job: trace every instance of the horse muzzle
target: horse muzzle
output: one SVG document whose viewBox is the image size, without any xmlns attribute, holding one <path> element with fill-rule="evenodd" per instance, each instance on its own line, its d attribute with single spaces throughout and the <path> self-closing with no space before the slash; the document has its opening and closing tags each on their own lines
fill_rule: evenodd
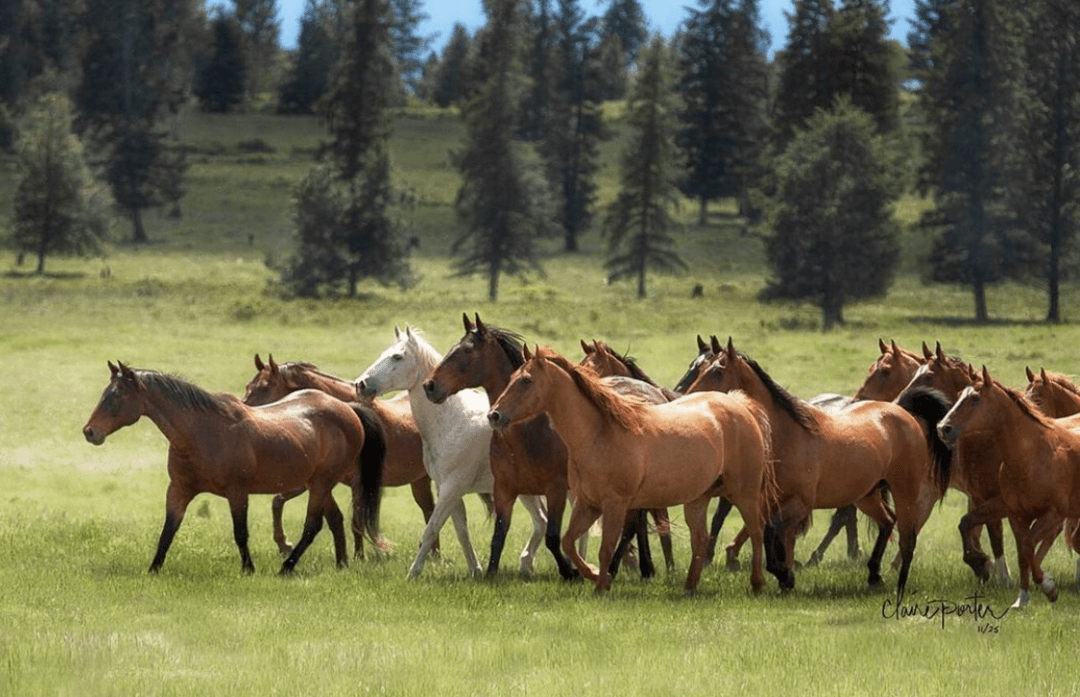
<svg viewBox="0 0 1080 697">
<path fill-rule="evenodd" d="M 84 427 L 83 432 L 84 436 L 89 443 L 99 446 L 105 442 L 106 434 L 102 431 L 100 431 L 88 425 Z"/>
<path fill-rule="evenodd" d="M 503 429 L 510 425 L 510 419 L 506 414 L 495 410 L 489 412 L 487 417 L 490 425 L 494 429 Z"/>
<path fill-rule="evenodd" d="M 354 384 L 358 397 L 362 399 L 368 399 L 377 396 L 377 390 L 367 381 L 363 379 L 358 379 Z"/>
<path fill-rule="evenodd" d="M 937 427 L 938 435 L 944 444 L 951 449 L 955 447 L 957 441 L 960 435 L 960 430 L 951 424 L 946 422 L 941 422 Z"/>
<path fill-rule="evenodd" d="M 437 385 L 433 380 L 429 379 L 424 382 L 423 385 L 424 392 L 429 401 L 435 404 L 441 404 L 446 400 L 447 396 L 446 390 Z"/>
</svg>

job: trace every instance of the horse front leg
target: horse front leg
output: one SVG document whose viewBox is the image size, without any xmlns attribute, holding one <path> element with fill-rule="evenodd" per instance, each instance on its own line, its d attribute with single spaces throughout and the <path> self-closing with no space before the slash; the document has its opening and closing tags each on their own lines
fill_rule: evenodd
<svg viewBox="0 0 1080 697">
<path fill-rule="evenodd" d="M 718 506 L 712 519 L 709 533 L 709 537 L 705 560 L 706 565 L 711 564 L 714 558 L 715 550 L 721 529 L 727 517 L 734 505 L 726 498 L 720 498 Z"/>
<path fill-rule="evenodd" d="M 653 517 L 655 528 L 661 544 L 662 551 L 665 561 L 665 567 L 668 573 L 675 571 L 675 564 L 672 545 L 670 517 L 667 509 L 653 509 L 651 513 Z"/>
<path fill-rule="evenodd" d="M 432 480 L 426 474 L 419 479 L 410 483 L 410 487 L 412 496 L 422 513 L 426 525 L 429 521 L 435 506 L 435 499 L 432 489 Z M 440 556 L 440 545 L 438 535 L 432 543 L 430 554 L 434 557 Z"/>
<path fill-rule="evenodd" d="M 244 493 L 234 493 L 228 497 L 233 526 L 234 539 L 239 551 L 241 562 L 241 572 L 250 575 L 256 571 L 249 551 L 248 542 L 249 535 L 247 519 L 248 507 L 248 495 Z"/>
<path fill-rule="evenodd" d="M 336 565 L 338 569 L 346 568 L 348 564 L 348 558 L 343 515 L 332 495 L 327 495 L 325 502 L 323 515 L 331 532 L 334 544 Z M 358 515 L 357 510 L 361 497 L 357 494 L 354 498 L 354 508 L 353 529 L 357 536 L 357 553 L 359 558 L 363 559 L 362 540 L 363 532 L 361 524 L 361 530 L 357 532 L 357 523 L 363 517 Z"/>
<path fill-rule="evenodd" d="M 873 587 L 881 584 L 882 580 L 880 573 L 881 563 L 889 538 L 896 523 L 896 516 L 880 495 L 872 494 L 856 502 L 857 508 L 877 523 L 878 527 L 878 534 L 867 563 L 868 573 L 868 585 Z"/>
<path fill-rule="evenodd" d="M 470 573 L 475 576 L 481 575 L 482 571 L 472 545 L 468 530 L 467 517 L 467 511 L 463 497 L 459 497 L 458 504 L 452 508 L 450 512 L 452 521 Z"/>
<path fill-rule="evenodd" d="M 565 580 L 575 580 L 581 577 L 577 570 L 562 553 L 560 543 L 560 535 L 563 515 L 567 500 L 567 491 L 563 484 L 549 486 L 545 496 L 547 503 L 547 522 L 545 543 L 555 560 L 560 576 Z"/>
<path fill-rule="evenodd" d="M 959 528 L 963 549 L 963 560 L 970 567 L 977 578 L 984 582 L 989 581 L 992 568 L 997 568 L 999 580 L 1009 581 L 1008 566 L 1004 556 L 1004 550 L 993 549 L 997 561 L 992 565 L 990 559 L 982 550 L 978 539 L 982 526 L 995 524 L 999 526 L 1008 513 L 1004 500 L 999 495 L 975 504 L 975 499 L 968 499 L 974 506 L 969 506 L 969 511 L 960 519 Z M 993 545 L 994 537 L 991 533 L 991 542 Z"/>
<path fill-rule="evenodd" d="M 290 500 L 304 493 L 306 489 L 302 488 L 293 491 L 277 494 L 273 497 L 272 502 L 273 538 L 278 547 L 279 551 L 282 556 L 287 556 L 292 550 L 292 546 L 288 541 L 283 528 L 283 512 L 285 503 Z"/>
<path fill-rule="evenodd" d="M 493 501 L 495 516 L 487 573 L 488 578 L 494 577 L 498 572 L 506 538 L 511 522 L 514 504 L 517 499 L 517 492 L 507 485 L 506 477 L 495 477 L 493 488 Z"/>
<path fill-rule="evenodd" d="M 610 566 L 627 520 L 627 507 L 619 502 L 611 502 L 603 507 L 602 518 L 602 538 L 599 552 L 598 577 L 596 584 L 596 592 L 601 593 L 609 590 L 612 578 L 610 571 Z"/>
<path fill-rule="evenodd" d="M 151 573 L 158 573 L 165 560 L 167 554 L 175 535 L 183 520 L 186 509 L 195 494 L 170 482 L 166 496 L 166 512 L 164 524 L 160 535 L 156 553 L 148 570 Z"/>
<path fill-rule="evenodd" d="M 592 525 L 600 516 L 600 509 L 590 506 L 579 498 L 573 503 L 570 519 L 562 538 L 562 547 L 564 553 L 576 567 L 581 576 L 590 580 L 596 581 L 598 577 L 598 571 L 587 563 L 577 548 L 576 543 L 579 538 L 587 532 Z"/>
<path fill-rule="evenodd" d="M 691 559 L 684 588 L 684 592 L 689 595 L 694 593 L 699 583 L 709 544 L 709 535 L 707 513 L 710 497 L 705 496 L 694 501 L 684 504 L 684 519 L 690 533 L 691 553 Z"/>
<path fill-rule="evenodd" d="M 1032 544 L 1030 537 L 1030 522 L 1010 514 L 1008 518 L 1016 542 L 1020 579 L 1020 588 L 1017 599 L 1011 607 L 1017 609 L 1025 607 L 1030 602 L 1030 593 L 1029 589 L 1031 572 L 1031 561 L 1034 556 L 1031 552 Z"/>
<path fill-rule="evenodd" d="M 452 485 L 439 486 L 439 496 L 431 515 L 424 529 L 417 555 L 407 574 L 407 579 L 414 579 L 421 573 L 427 556 L 432 548 L 433 544 L 446 521 L 450 518 L 451 514 L 456 507 L 463 504 L 462 497 L 464 493 Z"/>
<path fill-rule="evenodd" d="M 1059 593 L 1052 575 L 1048 572 L 1044 572 L 1041 565 L 1042 559 L 1047 549 L 1061 531 L 1063 518 L 1058 512 L 1052 509 L 1048 509 L 1032 522 L 1029 539 L 1030 545 L 1032 578 L 1040 587 L 1051 602 L 1055 602 L 1058 598 Z"/>
<path fill-rule="evenodd" d="M 309 493 L 308 506 L 302 535 L 293 550 L 283 563 L 278 575 L 283 576 L 290 575 L 301 557 L 314 540 L 323 525 L 323 519 L 328 505 L 327 498 L 332 498 L 331 488 L 333 483 L 325 486 L 309 487 Z M 341 541 L 344 542 L 343 532 Z"/>
</svg>

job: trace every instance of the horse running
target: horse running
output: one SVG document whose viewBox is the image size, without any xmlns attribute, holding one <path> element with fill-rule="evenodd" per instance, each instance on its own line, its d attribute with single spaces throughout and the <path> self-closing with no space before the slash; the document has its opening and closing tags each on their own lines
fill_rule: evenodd
<svg viewBox="0 0 1080 697">
<path fill-rule="evenodd" d="M 685 586 L 689 593 L 698 585 L 707 541 L 706 514 L 709 499 L 720 494 L 732 500 L 747 522 L 753 543 L 752 587 L 758 591 L 764 584 L 762 573 L 763 527 L 775 498 L 768 422 L 763 412 L 742 395 L 707 394 L 656 405 L 624 397 L 603 384 L 592 371 L 579 367 L 549 348 L 539 348 L 534 355 L 524 349 L 525 364 L 516 370 L 510 384 L 491 408 L 488 418 L 499 429 L 546 411 L 569 452 L 569 475 L 574 504 L 570 522 L 562 540 L 563 550 L 585 577 L 595 581 L 598 593 L 610 589 L 610 564 L 629 510 L 684 505 L 684 516 L 690 532 L 692 555 Z M 599 570 L 591 567 L 578 554 L 573 542 L 603 515 Z"/>
<path fill-rule="evenodd" d="M 994 381 L 984 365 L 979 383 L 965 389 L 952 409 L 937 427 L 941 436 L 947 443 L 955 443 L 967 433 L 986 432 L 991 433 L 1003 459 L 999 473 L 1001 495 L 1016 542 L 1020 569 L 1020 591 L 1014 608 L 1028 604 L 1030 580 L 1034 580 L 1052 602 L 1057 599 L 1058 591 L 1051 575 L 1043 572 L 1036 546 L 1050 543 L 1060 533 L 1064 518 L 1080 518 L 1080 433 L 1048 417 L 1020 392 Z"/>
<path fill-rule="evenodd" d="M 492 430 L 485 419 L 490 404 L 484 393 L 474 390 L 464 390 L 449 396 L 443 403 L 436 405 L 425 396 L 421 385 L 442 360 L 442 356 L 415 330 L 407 326 L 403 332 L 395 327 L 395 339 L 379 358 L 355 380 L 356 389 L 361 396 L 370 398 L 390 391 L 405 390 L 424 445 L 424 466 L 438 489 L 438 498 L 433 512 L 425 527 L 419 551 L 408 573 L 410 579 L 419 575 L 436 537 L 448 518 L 452 519 L 470 571 L 475 574 L 482 573 L 469 537 L 463 495 L 472 492 L 491 494 L 493 490 L 493 477 L 489 454 Z M 531 574 L 535 552 L 544 537 L 546 518 L 539 496 L 525 496 L 520 499 L 533 518 L 534 531 L 520 559 L 521 573 Z"/>
<path fill-rule="evenodd" d="M 368 400 L 364 402 L 382 423 L 386 445 L 386 454 L 382 472 L 381 485 L 391 487 L 408 485 L 426 523 L 435 505 L 430 478 L 423 466 L 422 443 L 406 394 L 390 400 Z M 271 355 L 265 365 L 257 354 L 255 358 L 256 375 L 248 382 L 243 400 L 246 405 L 255 406 L 270 404 L 300 389 L 317 389 L 346 402 L 354 402 L 357 397 L 353 383 L 323 372 L 310 363 L 300 362 L 277 364 Z M 303 493 L 304 488 L 275 495 L 272 504 L 274 539 L 283 555 L 288 555 L 292 549 L 286 538 L 282 524 L 282 515 L 285 502 Z M 363 558 L 363 530 L 356 525 L 355 511 L 353 528 L 356 557 Z M 360 486 L 358 470 L 351 470 L 346 484 Z M 432 551 L 437 552 L 439 543 L 436 539 Z M 374 538 L 378 536 L 376 531 L 369 531 Z"/>
<path fill-rule="evenodd" d="M 337 566 L 347 566 L 343 517 L 332 495 L 332 488 L 359 464 L 363 470 L 381 469 L 383 452 L 379 426 L 368 414 L 314 389 L 297 392 L 267 407 L 250 407 L 228 394 L 213 394 L 173 376 L 147 370 L 136 370 L 109 362 L 112 377 L 83 430 L 85 438 L 94 445 L 103 444 L 107 436 L 147 415 L 169 440 L 168 469 L 170 480 L 166 497 L 166 514 L 156 553 L 148 571 L 158 573 L 190 501 L 201 492 L 213 493 L 228 499 L 243 573 L 255 572 L 248 546 L 247 506 L 249 494 L 272 494 L 304 487 L 310 493 L 303 535 L 283 564 L 279 573 L 290 574 L 321 528 L 324 516 L 333 536 Z M 374 510 L 369 499 L 362 510 Z"/>
<path fill-rule="evenodd" d="M 773 449 L 777 459 L 776 477 L 781 497 L 779 512 L 772 519 L 776 529 L 773 559 L 785 567 L 778 572 L 783 587 L 794 587 L 792 565 L 795 536 L 799 525 L 815 508 L 834 508 L 853 503 L 878 524 L 879 534 L 868 563 L 870 586 L 881 583 L 880 564 L 886 543 L 894 525 L 898 528 L 901 563 L 897 586 L 898 599 L 903 596 L 918 533 L 935 503 L 944 493 L 949 473 L 950 451 L 934 447 L 935 431 L 925 431 L 918 418 L 925 418 L 933 427 L 946 410 L 945 402 L 919 395 L 899 403 L 874 401 L 857 402 L 838 412 L 823 410 L 791 395 L 773 380 L 755 361 L 736 351 L 730 338 L 727 345 L 701 372 L 689 392 L 742 390 L 765 409 L 772 424 Z M 895 514 L 884 504 L 878 484 L 885 480 L 895 500 Z"/>
</svg>

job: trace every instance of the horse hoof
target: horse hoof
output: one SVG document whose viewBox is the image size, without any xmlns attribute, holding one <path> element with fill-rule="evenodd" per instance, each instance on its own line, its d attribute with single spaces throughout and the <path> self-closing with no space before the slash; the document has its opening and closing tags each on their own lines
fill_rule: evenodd
<svg viewBox="0 0 1080 697">
<path fill-rule="evenodd" d="M 869 588 L 877 588 L 882 584 L 883 580 L 881 576 L 877 574 L 869 576 L 867 584 Z"/>
<path fill-rule="evenodd" d="M 741 569 L 741 562 L 736 558 L 732 557 L 728 557 L 725 566 L 728 572 L 739 572 Z"/>
<path fill-rule="evenodd" d="M 810 567 L 817 566 L 821 562 L 822 558 L 819 554 L 815 551 L 807 561 L 804 566 Z"/>
<path fill-rule="evenodd" d="M 293 574 L 293 568 L 288 566 L 283 566 L 278 573 L 279 577 L 291 577 Z"/>
<path fill-rule="evenodd" d="M 1021 609 L 1027 606 L 1030 600 L 1029 592 L 1027 590 L 1021 589 L 1015 602 L 1012 604 L 1011 609 Z"/>
</svg>

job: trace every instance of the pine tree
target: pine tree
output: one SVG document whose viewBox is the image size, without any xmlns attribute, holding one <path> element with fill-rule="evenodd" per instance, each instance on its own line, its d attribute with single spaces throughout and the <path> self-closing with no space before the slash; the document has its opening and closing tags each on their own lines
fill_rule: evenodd
<svg viewBox="0 0 1080 697">
<path fill-rule="evenodd" d="M 985 322 L 989 317 L 986 299 L 986 286 L 1027 272 L 1033 252 L 1031 236 L 1014 226 L 1010 203 L 1015 197 L 1014 184 L 1021 180 L 1017 167 L 1019 84 L 1023 71 L 1017 15 L 1008 0 L 957 0 L 932 12 L 918 15 L 937 19 L 937 26 L 916 25 L 917 44 L 927 46 L 929 51 L 918 60 L 928 68 L 919 71 L 918 108 L 926 125 L 922 135 L 925 163 L 920 172 L 920 189 L 933 197 L 935 206 L 921 217 L 920 225 L 937 235 L 929 258 L 934 281 L 963 284 L 972 288 L 976 321 Z M 928 3 L 916 0 L 921 10 Z"/>
<path fill-rule="evenodd" d="M 109 232 L 110 220 L 107 212 L 111 202 L 107 189 L 96 181 L 86 161 L 82 144 L 73 132 L 73 114 L 67 98 L 56 92 L 44 96 L 29 113 L 17 143 L 20 176 L 15 194 L 14 245 L 20 251 L 37 255 L 37 274 L 44 273 L 46 257 L 60 254 L 83 255 L 98 253 Z"/>
<path fill-rule="evenodd" d="M 245 64 L 247 68 L 245 75 L 245 89 L 249 104 L 256 104 L 262 93 L 272 88 L 270 83 L 271 69 L 274 64 L 274 58 L 279 49 L 280 22 L 278 18 L 277 0 L 234 0 L 234 15 L 240 28 Z"/>
<path fill-rule="evenodd" d="M 638 0 L 607 0 L 608 6 L 601 18 L 602 28 L 602 38 L 613 36 L 618 37 L 622 48 L 625 53 L 627 70 L 636 60 L 639 52 L 645 44 L 648 38 L 648 31 L 646 19 L 641 5 Z"/>
<path fill-rule="evenodd" d="M 168 0 L 88 0 L 83 21 L 88 33 L 88 47 L 84 55 L 82 77 L 75 100 L 80 116 L 77 123 L 93 154 L 92 164 L 101 164 L 118 206 L 131 219 L 135 243 L 148 240 L 141 216 L 144 209 L 176 201 L 183 195 L 182 178 L 186 167 L 181 153 L 166 146 L 165 120 L 178 112 L 186 96 L 179 73 L 188 62 L 185 48 L 186 26 L 193 20 L 193 2 Z"/>
<path fill-rule="evenodd" d="M 677 140 L 686 157 L 687 175 L 681 186 L 685 195 L 699 200 L 699 225 L 707 222 L 707 202 L 743 193 L 755 172 L 765 134 L 764 112 L 767 88 L 766 61 L 766 36 L 761 28 L 756 0 L 699 0 L 700 10 L 692 11 L 683 31 L 679 45 L 681 76 L 678 87 L 683 105 L 679 118 L 681 126 Z"/>
<path fill-rule="evenodd" d="M 334 4 L 329 0 L 306 0 L 304 12 L 301 18 L 297 45 L 287 77 L 281 89 L 278 110 L 284 113 L 312 113 L 318 101 L 329 89 L 330 76 L 339 56 L 339 49 L 333 40 L 331 30 L 337 18 Z"/>
<path fill-rule="evenodd" d="M 766 252 L 774 277 L 762 294 L 763 299 L 809 300 L 821 308 L 825 331 L 843 323 L 843 306 L 855 300 L 885 295 L 899 259 L 898 225 L 892 215 L 892 205 L 900 191 L 887 147 L 870 117 L 842 96 L 831 111 L 819 110 L 794 137 L 786 149 L 776 158 L 769 186 L 776 193 L 765 204 Z"/>
<path fill-rule="evenodd" d="M 239 27 L 234 18 L 223 13 L 220 8 L 211 22 L 211 32 L 213 36 L 213 49 L 206 62 L 197 73 L 194 92 L 198 99 L 203 110 L 213 112 L 227 112 L 243 102 L 245 67 Z"/>
<path fill-rule="evenodd" d="M 612 282 L 627 278 L 637 280 L 637 298 L 647 297 L 646 279 L 649 269 L 671 273 L 688 267 L 673 249 L 674 241 L 669 232 L 674 225 L 670 212 L 678 203 L 677 181 L 682 165 L 673 135 L 677 129 L 676 114 L 678 106 L 675 92 L 672 59 L 663 38 L 656 36 L 640 55 L 638 77 L 631 89 L 627 103 L 627 123 L 631 133 L 621 159 L 621 185 L 617 198 L 609 206 L 605 225 L 609 241 L 609 256 L 605 264 Z"/>
<path fill-rule="evenodd" d="M 837 93 L 850 96 L 852 103 L 873 117 L 881 133 L 893 132 L 899 125 L 900 70 L 904 55 L 888 40 L 888 0 L 842 0 L 840 7 L 833 17 L 830 32 L 837 62 Z"/>
<path fill-rule="evenodd" d="M 1046 257 L 1040 274 L 1047 283 L 1048 302 L 1047 321 L 1055 323 L 1062 321 L 1060 288 L 1065 269 L 1064 260 L 1074 248 L 1080 225 L 1080 109 L 1080 43 L 1076 35 L 1080 22 L 1080 4 L 1070 0 L 1038 0 L 1029 5 L 1030 26 L 1026 34 L 1026 98 L 1024 103 L 1021 152 L 1024 175 L 1017 206 L 1019 217 L 1030 231 L 1046 247 Z"/>
<path fill-rule="evenodd" d="M 422 36 L 417 33 L 419 26 L 430 17 L 422 11 L 423 0 L 390 0 L 390 8 L 392 21 L 390 33 L 392 52 L 399 76 L 408 92 L 415 94 L 419 85 L 422 75 L 424 57 L 430 50 L 434 35 Z"/>
<path fill-rule="evenodd" d="M 794 13 L 787 14 L 789 30 L 785 46 L 776 56 L 779 73 L 778 86 L 774 109 L 774 121 L 780 148 L 784 146 L 794 134 L 817 110 L 830 108 L 839 90 L 837 62 L 830 43 L 830 26 L 834 12 L 832 0 L 795 0 Z"/>
<path fill-rule="evenodd" d="M 456 202 L 458 213 L 465 223 L 466 232 L 456 240 L 452 250 L 464 256 L 455 266 L 458 275 L 484 274 L 487 279 L 489 300 L 496 301 L 502 274 L 522 275 L 530 271 L 542 273 L 535 250 L 536 238 L 551 231 L 551 202 L 539 165 L 524 144 L 514 139 L 518 131 L 517 106 L 520 102 L 523 82 L 520 68 L 522 19 L 520 0 L 485 0 L 487 23 L 480 37 L 487 77 L 476 95 L 465 106 L 463 112 L 467 133 L 465 146 L 456 159 L 463 178 Z"/>
<path fill-rule="evenodd" d="M 468 59 L 471 41 L 468 31 L 458 22 L 452 30 L 451 35 L 444 48 L 433 80 L 432 99 L 438 106 L 445 107 L 458 103 L 467 97 L 469 84 L 468 75 Z"/>
</svg>

